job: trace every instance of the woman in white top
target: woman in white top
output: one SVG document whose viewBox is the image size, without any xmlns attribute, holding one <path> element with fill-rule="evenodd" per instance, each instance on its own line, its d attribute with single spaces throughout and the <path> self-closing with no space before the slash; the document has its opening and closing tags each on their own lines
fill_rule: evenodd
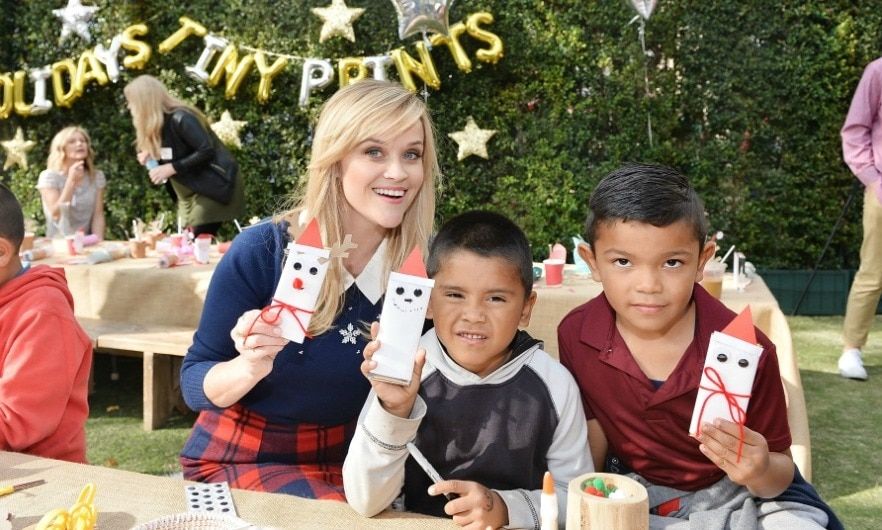
<svg viewBox="0 0 882 530">
<path fill-rule="evenodd" d="M 58 132 L 52 140 L 46 169 L 40 174 L 37 186 L 41 194 L 43 208 L 47 221 L 46 236 L 51 237 L 69 235 L 81 229 L 87 234 L 95 234 L 100 239 L 104 240 L 105 220 L 103 208 L 106 180 L 103 172 L 95 168 L 93 160 L 94 154 L 88 132 L 79 126 L 69 126 Z"/>
</svg>

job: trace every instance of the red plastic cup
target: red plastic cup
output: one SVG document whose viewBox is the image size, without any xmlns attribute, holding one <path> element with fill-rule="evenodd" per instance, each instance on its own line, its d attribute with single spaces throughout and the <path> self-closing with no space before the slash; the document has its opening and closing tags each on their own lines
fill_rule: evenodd
<svg viewBox="0 0 882 530">
<path fill-rule="evenodd" d="M 543 263 L 545 271 L 545 277 L 546 285 L 550 287 L 561 285 L 563 280 L 564 259 L 545 259 Z"/>
</svg>

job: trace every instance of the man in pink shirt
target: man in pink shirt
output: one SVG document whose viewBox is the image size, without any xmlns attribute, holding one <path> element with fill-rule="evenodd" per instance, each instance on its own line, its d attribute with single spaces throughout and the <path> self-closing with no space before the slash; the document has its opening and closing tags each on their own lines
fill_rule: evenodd
<svg viewBox="0 0 882 530">
<path fill-rule="evenodd" d="M 856 90 L 845 122 L 841 130 L 844 160 L 855 175 L 865 186 L 863 217 L 863 240 L 860 253 L 860 265 L 849 294 L 843 330 L 844 349 L 838 363 L 839 372 L 843 377 L 861 380 L 867 380 L 867 372 L 863 365 L 861 348 L 865 345 L 882 291 L 882 57 L 867 65 Z"/>
</svg>

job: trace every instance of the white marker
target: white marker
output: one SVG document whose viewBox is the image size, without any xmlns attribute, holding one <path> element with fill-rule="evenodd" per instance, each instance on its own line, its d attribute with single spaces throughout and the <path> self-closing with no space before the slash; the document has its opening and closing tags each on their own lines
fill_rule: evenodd
<svg viewBox="0 0 882 530">
<path fill-rule="evenodd" d="M 543 487 L 540 499 L 540 530 L 558 530 L 558 506 L 552 474 L 548 471 L 546 471 L 543 478 Z"/>
</svg>

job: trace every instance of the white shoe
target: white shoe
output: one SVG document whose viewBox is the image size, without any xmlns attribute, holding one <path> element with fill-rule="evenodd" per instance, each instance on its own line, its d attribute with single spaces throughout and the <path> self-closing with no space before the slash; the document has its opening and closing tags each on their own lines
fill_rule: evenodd
<svg viewBox="0 0 882 530">
<path fill-rule="evenodd" d="M 838 361 L 838 369 L 841 376 L 845 378 L 860 380 L 866 380 L 868 376 L 862 362 L 861 351 L 855 348 L 844 350 Z"/>
</svg>

